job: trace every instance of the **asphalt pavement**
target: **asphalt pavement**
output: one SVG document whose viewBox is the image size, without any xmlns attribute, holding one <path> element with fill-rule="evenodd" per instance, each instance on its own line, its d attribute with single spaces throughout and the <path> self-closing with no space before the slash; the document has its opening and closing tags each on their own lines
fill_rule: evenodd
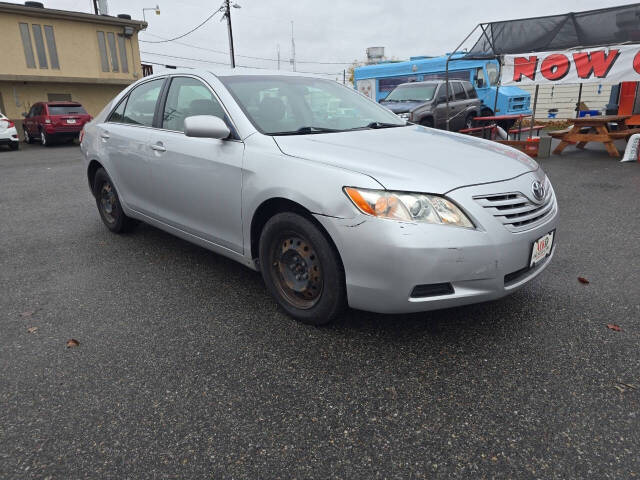
<svg viewBox="0 0 640 480">
<path fill-rule="evenodd" d="M 555 260 L 543 275 L 510 297 L 490 303 L 408 316 L 385 316 L 350 310 L 330 328 L 302 326 L 284 315 L 269 296 L 258 273 L 144 224 L 128 235 L 113 235 L 103 226 L 89 192 L 78 146 L 32 146 L 11 153 L 0 146 L 0 479 L 148 479 L 283 479 L 562 478 L 627 479 L 640 477 L 640 163 L 621 164 L 600 150 L 581 152 L 572 148 L 541 162 L 556 188 L 561 214 Z M 80 343 L 67 349 L 69 339 Z"/>
</svg>

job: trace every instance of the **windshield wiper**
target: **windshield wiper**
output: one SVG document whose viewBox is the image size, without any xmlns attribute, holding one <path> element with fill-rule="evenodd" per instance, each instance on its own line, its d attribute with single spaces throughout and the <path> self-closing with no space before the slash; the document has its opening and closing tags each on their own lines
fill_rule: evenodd
<svg viewBox="0 0 640 480">
<path fill-rule="evenodd" d="M 308 126 L 304 126 L 294 131 L 290 131 L 276 132 L 270 134 L 273 135 L 294 135 L 305 134 L 324 133 L 339 132 L 343 130 L 322 127 Z"/>
<path fill-rule="evenodd" d="M 373 129 L 388 128 L 406 126 L 406 125 L 401 124 L 389 123 L 374 121 L 361 128 L 368 128 Z"/>
</svg>

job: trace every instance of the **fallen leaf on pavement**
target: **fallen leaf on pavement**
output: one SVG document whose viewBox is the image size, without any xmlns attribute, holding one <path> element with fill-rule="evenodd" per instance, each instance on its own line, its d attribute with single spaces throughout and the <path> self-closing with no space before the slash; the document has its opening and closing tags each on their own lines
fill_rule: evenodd
<svg viewBox="0 0 640 480">
<path fill-rule="evenodd" d="M 27 311 L 20 313 L 20 316 L 23 317 L 29 317 L 31 316 L 36 312 L 32 311 Z"/>
<path fill-rule="evenodd" d="M 583 277 L 578 277 L 578 281 L 583 284 L 588 284 L 590 283 L 589 280 Z"/>
<path fill-rule="evenodd" d="M 79 346 L 79 341 L 78 341 L 74 339 L 69 339 L 66 344 L 67 348 L 71 348 Z"/>
<path fill-rule="evenodd" d="M 607 324 L 607 328 L 608 328 L 615 331 L 621 331 L 621 327 L 617 325 L 613 324 Z"/>
<path fill-rule="evenodd" d="M 27 330 L 27 332 L 33 334 L 31 333 L 35 333 L 38 329 L 38 327 L 32 326 L 34 327 L 29 327 Z"/>
</svg>

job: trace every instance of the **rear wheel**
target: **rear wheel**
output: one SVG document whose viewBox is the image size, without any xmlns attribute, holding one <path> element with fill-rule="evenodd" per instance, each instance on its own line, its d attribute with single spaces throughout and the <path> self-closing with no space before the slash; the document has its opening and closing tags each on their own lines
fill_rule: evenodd
<svg viewBox="0 0 640 480">
<path fill-rule="evenodd" d="M 13 142 L 10 142 L 9 144 L 9 148 L 14 151 L 19 149 L 19 142 L 17 141 Z"/>
<path fill-rule="evenodd" d="M 40 139 L 41 145 L 46 146 L 48 146 L 47 147 L 51 145 L 51 137 L 43 130 L 41 130 L 40 133 Z"/>
<path fill-rule="evenodd" d="M 475 116 L 474 114 L 470 114 L 466 117 L 465 122 L 465 128 L 469 129 L 474 127 L 474 120 Z"/>
<path fill-rule="evenodd" d="M 134 220 L 126 216 L 122 209 L 117 192 L 110 178 L 104 169 L 100 167 L 95 174 L 94 187 L 94 194 L 99 212 L 104 224 L 114 233 L 122 233 L 130 230 L 136 223 Z"/>
<path fill-rule="evenodd" d="M 312 325 L 321 325 L 331 322 L 346 306 L 346 292 L 343 268 L 338 255 L 333 246 L 321 230 L 310 220 L 299 214 L 287 212 L 275 215 L 266 224 L 260 236 L 259 252 L 262 275 L 269 291 L 288 314 L 301 322 Z"/>
</svg>

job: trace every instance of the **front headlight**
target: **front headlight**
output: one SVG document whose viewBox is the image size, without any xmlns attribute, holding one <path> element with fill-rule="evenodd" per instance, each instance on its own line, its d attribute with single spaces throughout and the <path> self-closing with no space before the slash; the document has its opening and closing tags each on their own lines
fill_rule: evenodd
<svg viewBox="0 0 640 480">
<path fill-rule="evenodd" d="M 398 113 L 397 116 L 403 119 L 408 120 L 410 119 L 411 114 L 408 112 L 404 112 L 406 113 Z"/>
<path fill-rule="evenodd" d="M 436 224 L 452 225 L 467 228 L 474 228 L 473 224 L 465 214 L 454 204 L 445 198 L 440 196 L 417 193 L 394 192 L 381 190 L 362 189 L 351 187 L 345 187 L 344 192 L 357 208 L 365 214 L 381 218 L 410 222 L 422 222 Z"/>
</svg>

